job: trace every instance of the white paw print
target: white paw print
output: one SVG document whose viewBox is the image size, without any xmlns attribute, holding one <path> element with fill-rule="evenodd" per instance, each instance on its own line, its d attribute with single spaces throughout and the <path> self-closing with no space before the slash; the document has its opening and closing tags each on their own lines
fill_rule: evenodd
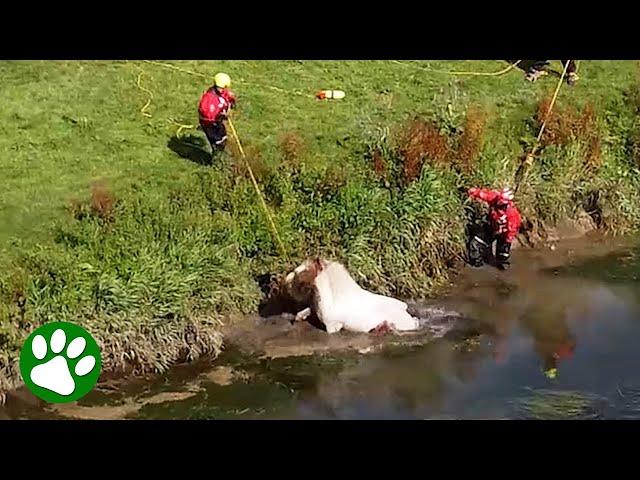
<svg viewBox="0 0 640 480">
<path fill-rule="evenodd" d="M 36 385 L 54 392 L 60 395 L 67 396 L 72 394 L 76 387 L 74 376 L 70 371 L 64 354 L 60 354 L 64 349 L 67 340 L 65 333 L 62 329 L 56 329 L 50 338 L 50 350 L 57 355 L 46 363 L 35 366 L 30 373 L 31 381 Z M 90 373 L 96 365 L 96 358 L 88 354 L 79 360 L 74 369 L 75 376 L 81 377 Z M 86 348 L 86 340 L 80 336 L 70 342 L 66 351 L 66 357 L 74 359 L 80 356 Z M 32 353 L 39 360 L 44 359 L 47 353 L 47 343 L 43 335 L 36 335 L 32 342 Z"/>
</svg>

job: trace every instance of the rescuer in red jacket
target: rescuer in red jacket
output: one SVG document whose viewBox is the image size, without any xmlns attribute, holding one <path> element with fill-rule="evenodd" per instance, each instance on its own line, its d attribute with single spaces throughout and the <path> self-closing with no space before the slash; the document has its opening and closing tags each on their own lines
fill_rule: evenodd
<svg viewBox="0 0 640 480">
<path fill-rule="evenodd" d="M 495 190 L 472 188 L 467 191 L 470 197 L 487 203 L 489 207 L 488 221 L 473 236 L 470 241 L 469 251 L 470 263 L 474 266 L 482 266 L 487 255 L 491 253 L 493 241 L 496 241 L 496 265 L 503 270 L 509 267 L 512 241 L 517 237 L 521 224 L 521 216 L 513 201 L 513 193 L 508 187 L 501 190 Z"/>
<path fill-rule="evenodd" d="M 226 118 L 230 110 L 235 106 L 236 98 L 229 89 L 231 82 L 230 77 L 224 73 L 217 73 L 214 78 L 214 85 L 205 92 L 202 96 L 199 103 L 199 121 L 202 129 L 207 137 L 212 149 L 212 156 L 217 151 L 221 151 L 225 148 L 227 137 L 226 127 L 223 122 Z"/>
</svg>

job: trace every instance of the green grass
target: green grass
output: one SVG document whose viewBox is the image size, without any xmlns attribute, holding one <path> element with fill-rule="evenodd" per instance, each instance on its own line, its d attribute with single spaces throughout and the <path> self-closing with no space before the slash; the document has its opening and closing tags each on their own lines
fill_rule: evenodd
<svg viewBox="0 0 640 480">
<path fill-rule="evenodd" d="M 211 77 L 217 71 L 229 72 L 240 100 L 233 120 L 259 177 L 290 256 L 289 261 L 279 257 L 250 183 L 233 165 L 239 163 L 229 155 L 212 168 L 187 160 L 173 150 L 205 143 L 202 131 L 187 131 L 184 139 L 174 139 L 178 123 L 197 124 L 196 103 L 209 80 L 142 62 L 43 61 L 39 62 L 1 62 L 0 163 L 3 181 L 0 212 L 0 391 L 17 382 L 17 353 L 29 330 L 47 321 L 70 320 L 89 327 L 104 349 L 106 370 L 163 370 L 177 360 L 220 350 L 219 325 L 227 312 L 254 312 L 260 295 L 255 275 L 281 271 L 310 254 L 326 254 L 345 262 L 358 280 L 375 291 L 408 297 L 428 295 L 446 280 L 448 261 L 463 252 L 466 202 L 458 190 L 476 183 L 497 186 L 513 180 L 521 154 L 538 132 L 532 120 L 538 102 L 554 90 L 556 79 L 550 76 L 534 84 L 525 83 L 518 69 L 500 77 L 454 77 L 419 69 L 495 71 L 504 67 L 501 61 L 429 62 L 345 61 L 189 61 L 173 63 Z M 606 228 L 625 233 L 640 226 L 640 177 L 632 139 L 639 138 L 637 64 L 629 61 L 582 61 L 578 86 L 560 91 L 559 108 L 594 106 L 600 128 L 602 162 L 596 172 L 584 170 L 584 139 L 572 137 L 566 145 L 545 148 L 518 196 L 525 214 L 549 223 L 575 214 L 589 192 L 598 191 Z M 488 114 L 483 145 L 467 173 L 427 158 L 418 178 L 406 186 L 398 176 L 404 161 L 398 142 L 407 122 L 417 116 L 435 123 L 453 146 L 470 105 L 481 106 Z M 88 207 L 91 182 L 101 180 L 115 200 L 111 219 L 103 219 Z M 369 155 L 379 149 L 390 168 L 387 184 L 376 178 Z M 322 88 L 340 88 L 348 94 L 343 101 L 317 102 L 311 96 Z M 280 146 L 282 135 L 293 135 L 302 145 L 287 157 Z M 154 92 L 147 119 L 140 111 L 149 96 L 135 85 L 140 72 L 142 85 Z"/>
</svg>

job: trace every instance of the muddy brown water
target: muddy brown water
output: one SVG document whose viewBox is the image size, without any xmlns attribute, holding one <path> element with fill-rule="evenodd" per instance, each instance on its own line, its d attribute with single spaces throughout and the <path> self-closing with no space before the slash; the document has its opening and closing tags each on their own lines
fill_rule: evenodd
<svg viewBox="0 0 640 480">
<path fill-rule="evenodd" d="M 447 294 L 416 307 L 428 313 L 432 307 L 459 312 L 462 316 L 441 318 L 423 332 L 410 335 L 377 337 L 369 335 L 339 334 L 330 336 L 306 324 L 293 325 L 281 318 L 243 320 L 226 333 L 230 344 L 219 359 L 176 368 L 163 376 L 101 385 L 77 404 L 47 407 L 23 390 L 11 394 L 6 405 L 0 409 L 0 418 L 209 419 L 640 419 L 640 241 L 629 239 L 612 240 L 594 237 L 559 243 L 555 249 L 521 250 L 514 253 L 514 269 L 504 273 L 491 268 L 467 269 L 455 279 Z"/>
</svg>

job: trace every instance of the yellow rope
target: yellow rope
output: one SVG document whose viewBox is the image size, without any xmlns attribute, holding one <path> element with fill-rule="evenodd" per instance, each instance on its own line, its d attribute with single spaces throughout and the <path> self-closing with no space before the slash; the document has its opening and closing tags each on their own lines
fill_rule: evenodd
<svg viewBox="0 0 640 480">
<path fill-rule="evenodd" d="M 391 60 L 391 62 L 408 67 L 412 67 L 421 70 L 433 73 L 438 73 L 459 76 L 469 75 L 470 76 L 498 76 L 503 75 L 507 73 L 518 65 L 522 60 L 517 60 L 516 62 L 501 70 L 496 72 L 485 72 L 463 71 L 448 71 L 433 69 L 427 68 L 429 67 L 424 67 L 410 63 L 407 63 L 395 60 Z"/>
<path fill-rule="evenodd" d="M 281 253 L 286 260 L 287 257 L 286 249 L 280 237 L 274 221 L 270 213 L 268 208 L 250 165 L 248 161 L 232 121 L 229 117 L 227 121 L 242 157 L 244 161 L 254 187 L 259 198 L 275 239 L 280 249 Z"/>
<path fill-rule="evenodd" d="M 141 85 L 141 78 L 143 74 L 142 72 L 138 75 L 136 84 L 139 89 L 147 93 L 149 97 L 147 101 L 140 111 L 145 117 L 152 118 L 152 115 L 146 112 L 150 105 L 153 97 L 153 93 L 148 89 Z M 197 125 L 185 124 L 179 122 L 172 118 L 168 120 L 179 128 L 176 133 L 176 137 L 180 137 L 183 130 L 192 129 L 197 128 Z"/>
<path fill-rule="evenodd" d="M 192 75 L 204 78 L 208 78 L 208 76 L 200 73 L 185 69 L 176 66 L 171 64 L 153 61 L 147 60 L 143 60 L 143 62 L 171 69 Z"/>
<path fill-rule="evenodd" d="M 140 111 L 145 117 L 151 118 L 153 116 L 145 111 L 150 105 L 153 97 L 153 93 L 148 89 L 142 86 L 140 82 L 141 82 L 141 78 L 143 73 L 142 72 L 138 75 L 137 80 L 137 87 L 147 93 L 149 97 L 147 101 Z"/>
<path fill-rule="evenodd" d="M 411 67 L 428 72 L 455 75 L 486 76 L 499 76 L 505 74 L 517 66 L 523 60 L 519 60 L 503 69 L 496 72 L 451 71 L 447 71 L 432 69 L 416 65 L 395 60 L 391 60 L 391 62 L 407 67 Z M 272 85 L 263 85 L 239 79 L 238 82 L 249 86 L 250 85 L 257 87 L 274 91 L 285 94 L 292 94 L 309 98 L 315 98 L 314 95 L 296 90 L 289 91 Z M 142 60 L 143 62 L 195 76 L 202 78 L 208 78 L 207 75 L 170 64 L 166 63 L 148 60 Z M 149 102 L 143 109 L 148 107 Z M 142 89 L 138 82 L 138 86 Z"/>
<path fill-rule="evenodd" d="M 536 139 L 536 144 L 530 155 L 534 155 L 537 150 L 538 146 L 543 134 L 546 127 L 546 123 L 552 110 L 554 106 L 567 71 L 569 63 L 567 63 L 564 68 L 558 83 L 554 92 L 554 94 L 547 110 L 544 117 L 540 130 Z"/>
<path fill-rule="evenodd" d="M 391 60 L 391 62 L 407 67 L 410 67 L 429 72 L 446 74 L 460 76 L 466 75 L 473 76 L 499 76 L 507 73 L 518 65 L 523 60 L 519 60 L 503 69 L 496 72 L 451 71 L 447 71 L 432 69 L 416 65 L 395 60 Z M 239 79 L 238 82 L 249 86 L 253 86 L 286 94 L 292 94 L 308 98 L 315 98 L 314 94 L 306 93 L 296 90 L 287 90 L 271 85 L 264 85 L 246 81 L 247 80 Z M 142 60 L 143 62 L 195 76 L 202 78 L 209 78 L 207 75 L 180 67 L 167 63 L 148 60 Z"/>
<path fill-rule="evenodd" d="M 261 88 L 269 89 L 280 93 L 291 94 L 307 97 L 313 98 L 313 95 L 304 93 L 299 91 L 288 91 L 284 89 L 270 85 L 265 85 L 257 84 L 252 82 L 248 82 L 242 79 L 237 79 L 238 83 L 241 83 L 246 85 L 250 85 Z M 209 78 L 207 75 L 197 72 L 179 67 L 171 64 L 147 60 L 143 60 L 143 62 L 185 73 L 195 76 L 203 78 Z"/>
<path fill-rule="evenodd" d="M 526 155 L 523 163 L 519 169 L 521 172 L 516 172 L 516 176 L 520 176 L 516 180 L 515 193 L 518 190 L 524 175 L 525 168 L 533 163 L 533 159 L 539 148 L 542 137 L 546 127 L 547 122 L 554 106 L 565 77 L 569 65 L 568 61 L 563 70 L 555 90 L 551 101 L 548 107 L 534 145 L 531 151 Z"/>
<path fill-rule="evenodd" d="M 172 118 L 168 118 L 170 122 L 178 127 L 178 129 L 176 133 L 176 137 L 180 137 L 181 134 L 183 130 L 194 129 L 198 128 L 198 125 L 186 124 L 181 123 Z"/>
<path fill-rule="evenodd" d="M 302 92 L 294 90 L 289 91 L 270 85 L 263 85 L 257 84 L 243 80 L 240 80 L 240 83 L 244 83 L 246 85 L 252 85 L 256 87 L 270 89 L 277 92 L 287 94 L 292 94 L 296 95 L 310 98 L 314 98 L 314 95 L 309 94 Z"/>
</svg>

